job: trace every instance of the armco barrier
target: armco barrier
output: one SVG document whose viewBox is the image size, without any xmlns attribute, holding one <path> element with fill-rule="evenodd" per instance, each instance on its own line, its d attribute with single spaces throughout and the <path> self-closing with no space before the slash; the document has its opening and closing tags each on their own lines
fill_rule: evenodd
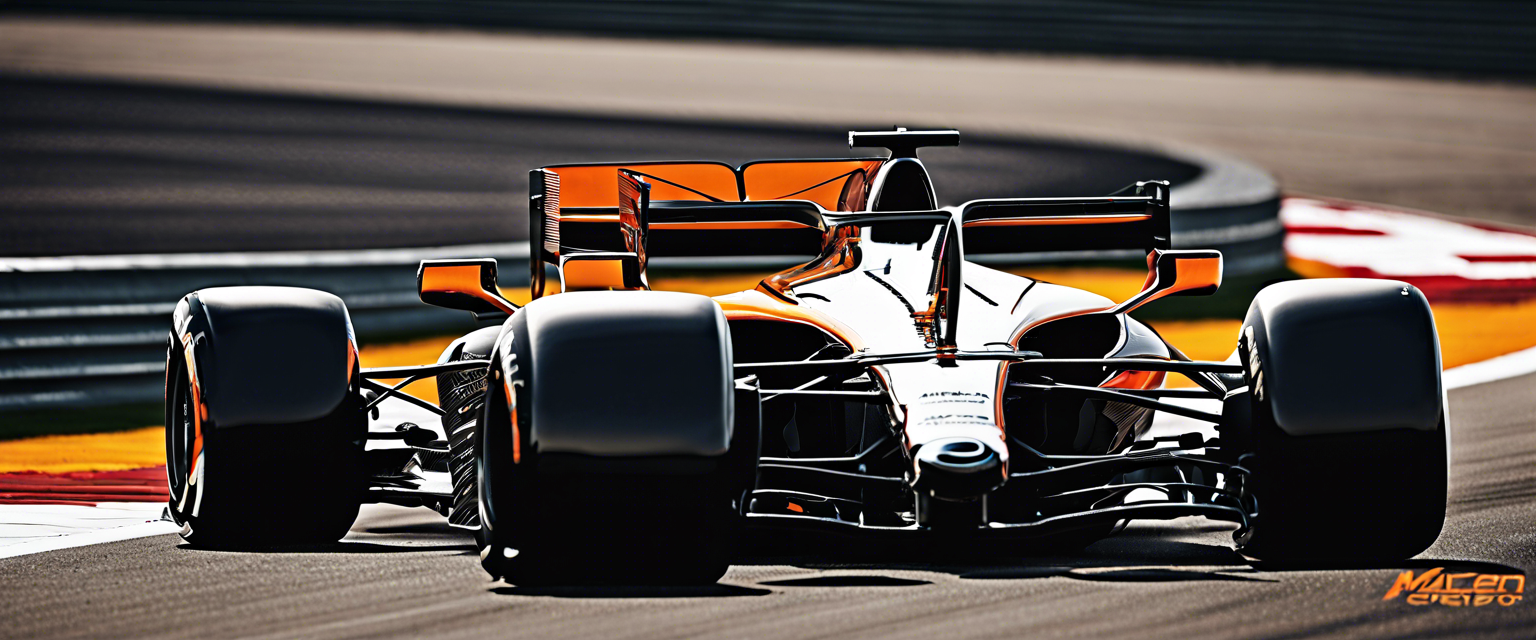
<svg viewBox="0 0 1536 640">
<path fill-rule="evenodd" d="M 526 287 L 527 243 L 510 244 L 357 251 L 276 252 L 178 255 L 106 256 L 0 259 L 0 411 L 153 402 L 162 395 L 164 351 L 175 304 L 187 292 L 213 286 L 262 284 L 307 287 L 333 292 L 345 300 L 358 333 L 366 337 L 472 328 L 474 324 L 466 313 L 422 305 L 417 296 L 414 273 L 422 259 L 461 257 L 494 257 L 503 263 L 503 284 Z"/>
</svg>

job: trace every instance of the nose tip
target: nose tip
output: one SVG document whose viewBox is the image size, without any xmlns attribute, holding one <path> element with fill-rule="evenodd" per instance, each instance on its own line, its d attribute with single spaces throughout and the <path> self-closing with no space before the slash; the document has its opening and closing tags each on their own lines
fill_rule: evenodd
<svg viewBox="0 0 1536 640">
<path fill-rule="evenodd" d="M 982 463 L 994 456 L 983 444 L 978 441 L 966 439 L 955 439 L 938 444 L 932 457 L 935 461 L 948 466 L 968 466 Z"/>
<path fill-rule="evenodd" d="M 1002 460 L 998 453 L 982 442 L 971 438 L 948 438 L 928 443 L 919 448 L 915 456 L 917 474 L 913 486 L 917 490 L 942 499 L 963 500 L 977 497 L 1001 485 L 1004 480 Z"/>
</svg>

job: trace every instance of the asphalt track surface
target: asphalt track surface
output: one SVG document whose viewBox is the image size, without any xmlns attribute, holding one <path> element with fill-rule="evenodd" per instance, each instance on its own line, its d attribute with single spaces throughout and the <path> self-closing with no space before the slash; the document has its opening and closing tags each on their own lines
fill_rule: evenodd
<svg viewBox="0 0 1536 640">
<path fill-rule="evenodd" d="M 560 116 L 545 112 L 438 108 L 97 82 L 0 77 L 0 255 L 16 256 L 437 246 L 527 239 L 527 170 L 554 163 L 633 160 L 702 159 L 738 163 L 758 158 L 871 156 L 879 150 L 848 150 L 845 127 L 699 124 L 676 120 Z M 930 149 L 923 152 L 945 205 L 983 197 L 1101 195 L 1147 178 L 1185 182 L 1199 173 L 1197 167 L 1158 156 L 1044 140 L 967 136 L 961 149 Z"/>
<path fill-rule="evenodd" d="M 1536 404 L 1529 400 L 1534 375 L 1452 391 L 1450 396 L 1455 444 L 1450 515 L 1440 541 L 1420 558 L 1395 566 L 1283 572 L 1254 570 L 1230 549 L 1228 527 L 1191 519 L 1133 527 L 1074 556 L 954 558 L 897 557 L 851 562 L 843 554 L 806 552 L 749 559 L 731 569 L 720 584 L 703 588 L 603 588 L 527 589 L 489 581 L 479 567 L 472 541 L 424 510 L 372 507 L 342 544 L 273 554 L 189 550 L 174 536 L 155 537 L 0 560 L 0 637 L 79 636 L 253 637 L 476 636 L 644 638 L 707 637 L 1123 637 L 1156 638 L 1249 637 L 1261 638 L 1441 636 L 1530 637 L 1536 629 L 1536 602 L 1476 608 L 1418 607 L 1381 599 L 1400 571 L 1432 568 L 1502 574 L 1530 572 L 1536 562 Z"/>
<path fill-rule="evenodd" d="M 1118 58 L 997 54 L 933 50 L 590 38 L 428 28 L 383 28 L 39 18 L 0 14 L 0 69 L 17 73 L 140 81 L 401 102 L 547 110 L 581 115 L 643 115 L 727 123 L 770 122 L 823 125 L 826 129 L 953 126 L 967 133 L 996 132 L 1152 144 L 1185 151 L 1192 145 L 1251 161 L 1277 177 L 1287 191 L 1380 203 L 1472 218 L 1536 226 L 1536 88 L 1526 85 L 1236 64 L 1200 64 Z"/>
<path fill-rule="evenodd" d="M 1475 608 L 1415 607 L 1381 598 L 1400 570 L 1436 567 L 1487 573 L 1525 573 L 1536 566 L 1536 375 L 1455 390 L 1450 396 L 1455 444 L 1450 515 L 1439 543 L 1419 558 L 1397 566 L 1286 572 L 1254 571 L 1229 549 L 1229 527 L 1190 520 L 1141 525 L 1070 557 L 980 557 L 904 556 L 860 560 L 814 547 L 783 555 L 744 558 L 718 586 L 694 589 L 529 589 L 490 582 L 479 568 L 471 541 L 425 510 L 370 508 L 343 544 L 282 553 L 229 553 L 190 550 L 170 535 L 0 560 L 0 637 L 229 636 L 349 637 L 353 636 L 818 637 L 1037 637 L 1041 636 L 1262 637 L 1465 635 L 1529 637 L 1536 633 L 1535 603 Z M 458 112 L 464 120 L 444 119 L 418 109 L 256 98 L 213 92 L 169 92 L 120 86 L 9 82 L 2 87 L 3 224 L 1 253 L 16 255 L 31 246 L 42 253 L 178 249 L 164 237 L 203 238 L 200 250 L 254 248 L 272 240 L 255 234 L 290 217 L 286 232 L 311 230 L 333 212 L 335 227 L 305 235 L 300 246 L 360 246 L 440 225 L 411 226 L 413 216 L 432 215 L 458 229 L 499 224 L 510 239 L 523 227 L 519 222 L 521 168 L 545 162 L 688 152 L 738 161 L 757 155 L 838 154 L 840 132 L 785 128 L 693 127 L 660 121 L 566 119 L 547 115 Z M 534 149 L 550 139 L 568 145 L 545 159 L 506 148 Z M 165 215 L 166 229 L 144 232 L 138 215 Z M 287 214 L 305 196 L 327 204 Z M 1002 156 L 984 169 L 1021 167 Z M 986 184 L 950 189 L 985 196 Z M 141 197 L 163 198 L 156 207 L 134 207 Z M 214 225 L 210 231 L 175 230 L 176 225 Z M 175 209 L 173 195 L 193 205 Z"/>
</svg>

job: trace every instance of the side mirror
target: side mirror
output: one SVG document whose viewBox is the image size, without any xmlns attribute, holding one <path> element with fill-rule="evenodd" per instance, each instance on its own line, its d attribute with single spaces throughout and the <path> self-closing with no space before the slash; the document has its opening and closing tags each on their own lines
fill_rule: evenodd
<svg viewBox="0 0 1536 640">
<path fill-rule="evenodd" d="M 461 260 L 423 260 L 417 273 L 419 296 L 424 303 L 441 307 L 469 311 L 479 320 L 486 320 L 509 316 L 519 307 L 502 297 L 497 286 L 497 263 L 493 258 Z"/>
<path fill-rule="evenodd" d="M 1127 313 L 1151 301 L 1173 295 L 1209 295 L 1215 293 L 1221 284 L 1223 267 L 1222 254 L 1215 250 L 1164 250 L 1156 249 L 1148 254 L 1148 264 L 1149 274 L 1141 292 L 1115 307 L 1114 312 Z"/>
</svg>

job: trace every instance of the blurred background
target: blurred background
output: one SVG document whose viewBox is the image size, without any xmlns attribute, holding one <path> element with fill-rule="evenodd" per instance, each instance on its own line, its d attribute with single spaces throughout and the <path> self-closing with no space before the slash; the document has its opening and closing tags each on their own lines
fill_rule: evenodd
<svg viewBox="0 0 1536 640">
<path fill-rule="evenodd" d="M 939 47 L 973 50 L 1174 57 L 1517 77 L 1530 76 L 1536 23 L 1527 3 L 1478 0 L 1358 0 L 1350 3 L 1321 0 L 1236 0 L 1228 2 L 1130 0 L 829 0 L 811 3 L 782 0 L 571 0 L 559 2 L 504 0 L 362 0 L 339 2 L 300 0 L 159 0 L 145 3 L 101 0 L 7 1 L 12 11 L 272 22 L 391 25 L 409 27 L 454 25 L 473 28 L 625 37 L 776 41 L 892 47 Z"/>
<path fill-rule="evenodd" d="M 419 259 L 496 256 L 510 297 L 526 282 L 526 170 L 555 162 L 846 156 L 846 130 L 951 126 L 963 130 L 963 147 L 924 151 L 945 205 L 982 197 L 1100 195 L 1145 178 L 1174 182 L 1175 246 L 1220 248 L 1227 257 L 1227 285 L 1215 298 L 1145 311 L 1165 335 L 1197 342 L 1190 355 L 1224 359 L 1252 292 L 1280 278 L 1337 274 L 1285 251 L 1287 197 L 1322 196 L 1438 212 L 1499 230 L 1536 221 L 1536 11 L 1529 3 L 1249 0 L 1232 2 L 908 0 L 704 2 L 682 0 L 553 2 L 392 0 L 345 2 L 0 2 L 0 438 L 158 425 L 168 315 L 179 297 L 196 288 L 224 284 L 286 284 L 331 290 L 346 298 L 373 365 L 428 361 L 455 332 L 474 326 L 463 314 L 420 305 L 413 286 Z M 1071 255 L 1001 267 L 1122 297 L 1141 284 L 1133 255 Z M 657 285 L 714 294 L 740 289 L 783 264 L 675 263 L 657 265 Z M 1536 337 L 1501 331 L 1501 349 L 1536 345 Z"/>
</svg>

